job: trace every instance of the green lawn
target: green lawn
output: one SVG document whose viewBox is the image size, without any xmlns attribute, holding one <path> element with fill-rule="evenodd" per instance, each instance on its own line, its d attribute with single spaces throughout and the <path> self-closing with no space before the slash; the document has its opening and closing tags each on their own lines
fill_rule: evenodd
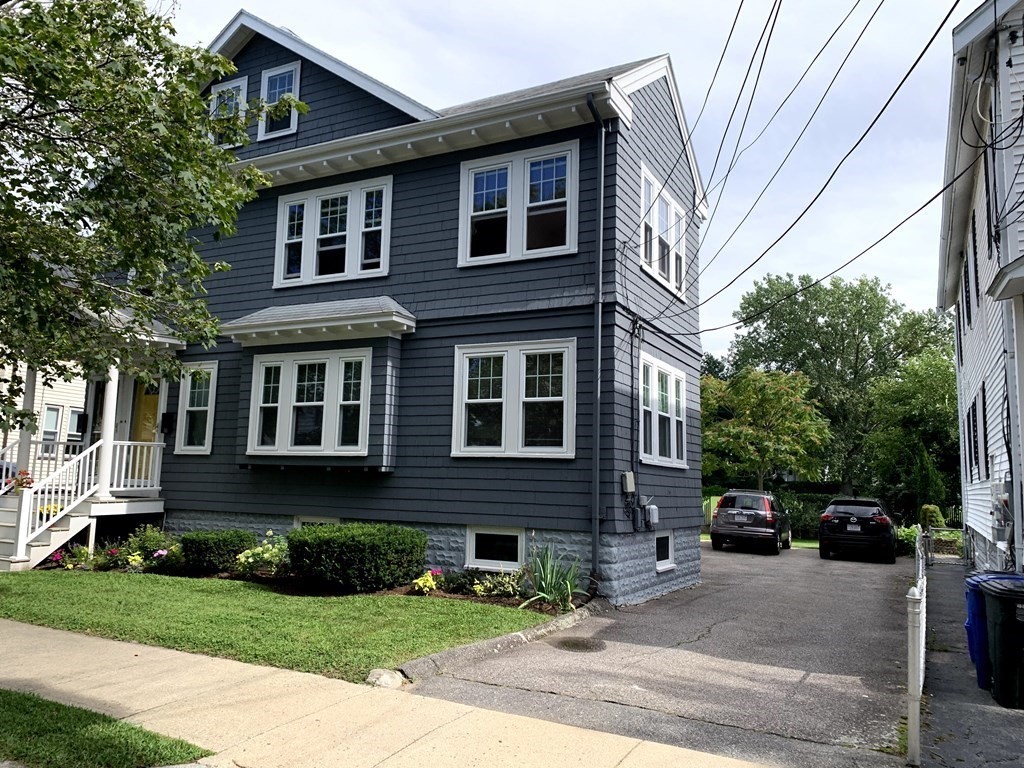
<svg viewBox="0 0 1024 768">
<path fill-rule="evenodd" d="M 792 542 L 792 547 L 799 549 L 809 549 L 818 550 L 818 540 L 814 539 L 798 539 L 794 538 Z M 710 541 L 710 535 L 702 533 L 700 536 L 701 541 Z"/>
<path fill-rule="evenodd" d="M 211 753 L 186 742 L 161 736 L 101 714 L 44 700 L 32 695 L 0 689 L 0 760 L 15 760 L 33 768 L 136 768 L 188 763 Z"/>
<path fill-rule="evenodd" d="M 453 647 L 517 631 L 547 620 L 544 614 L 460 600 L 397 596 L 310 597 L 281 594 L 260 585 L 239 581 L 128 574 L 117 572 L 35 571 L 0 575 L 0 617 L 115 639 L 132 641 L 362 682 L 372 668 L 395 668 L 406 661 Z"/>
</svg>

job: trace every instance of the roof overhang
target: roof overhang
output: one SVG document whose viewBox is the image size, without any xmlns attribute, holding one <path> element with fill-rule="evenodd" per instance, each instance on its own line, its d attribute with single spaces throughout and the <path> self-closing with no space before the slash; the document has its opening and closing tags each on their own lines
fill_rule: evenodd
<svg viewBox="0 0 1024 768">
<path fill-rule="evenodd" d="M 1018 296 L 1024 295 L 1024 255 L 998 270 L 991 283 L 986 290 L 986 294 L 997 300 L 1008 300 Z"/>
<path fill-rule="evenodd" d="M 529 99 L 509 105 L 504 104 L 396 127 L 239 161 L 236 167 L 253 166 L 271 175 L 274 186 L 397 163 L 545 133 L 573 127 L 594 121 L 587 106 L 587 96 L 592 94 L 599 114 L 604 119 L 624 116 L 623 100 L 610 83 L 603 81 Z"/>
<path fill-rule="evenodd" d="M 975 186 L 975 172 L 967 170 L 979 160 L 981 151 L 976 145 L 984 144 L 985 138 L 977 134 L 974 121 L 965 119 L 961 133 L 961 118 L 967 108 L 975 109 L 975 101 L 980 99 L 981 110 L 987 110 L 991 97 L 991 88 L 984 85 L 982 79 L 986 53 L 985 41 L 993 28 L 991 15 L 987 26 L 980 25 L 977 11 L 954 31 L 950 100 L 943 183 L 946 188 L 942 198 L 938 284 L 936 302 L 939 310 L 944 311 L 956 303 L 961 277 L 961 250 L 969 224 Z"/>
<path fill-rule="evenodd" d="M 243 347 L 353 340 L 387 336 L 398 336 L 415 331 L 416 319 L 414 315 L 386 296 L 378 300 L 371 300 L 372 306 L 365 300 L 355 300 L 295 305 L 264 309 L 221 325 L 221 333 Z"/>
<path fill-rule="evenodd" d="M 286 29 L 271 24 L 244 10 L 239 11 L 209 46 L 210 50 L 232 60 L 257 33 L 290 50 L 379 98 L 418 120 L 432 120 L 439 114 L 396 90 L 307 43 Z"/>
</svg>

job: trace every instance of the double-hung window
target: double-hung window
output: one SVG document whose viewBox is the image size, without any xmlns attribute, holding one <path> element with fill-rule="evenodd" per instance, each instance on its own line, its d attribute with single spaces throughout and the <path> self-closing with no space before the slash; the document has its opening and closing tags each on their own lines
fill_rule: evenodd
<svg viewBox="0 0 1024 768">
<path fill-rule="evenodd" d="M 464 266 L 572 253 L 576 253 L 578 226 L 578 141 L 553 146 L 462 163 L 459 246 L 459 265 Z"/>
<path fill-rule="evenodd" d="M 214 418 L 218 363 L 215 361 L 190 364 L 181 379 L 179 395 L 178 420 L 175 452 L 181 454 L 207 454 L 211 453 Z"/>
<path fill-rule="evenodd" d="M 369 411 L 371 350 L 367 349 L 348 350 L 281 355 L 259 355 L 254 358 L 253 380 L 248 437 L 248 453 L 253 454 L 286 454 L 367 455 Z"/>
<path fill-rule="evenodd" d="M 492 345 L 465 345 L 456 347 L 452 456 L 503 456 L 569 458 L 574 456 L 575 424 L 575 339 Z"/>
<path fill-rule="evenodd" d="M 641 458 L 644 462 L 672 466 L 686 467 L 686 432 L 685 373 L 646 354 L 641 354 L 640 379 L 640 412 Z"/>
<path fill-rule="evenodd" d="M 210 109 L 212 118 L 228 118 L 240 114 L 244 114 L 246 110 L 247 90 L 247 78 L 243 77 L 230 81 L 220 83 L 211 87 Z M 214 137 L 218 143 L 223 143 L 219 136 Z"/>
<path fill-rule="evenodd" d="M 290 95 L 299 99 L 300 61 L 290 64 L 262 71 L 261 99 L 268 105 L 275 105 L 283 96 Z M 285 115 L 278 117 L 271 117 L 266 113 L 259 122 L 257 140 L 273 138 L 293 133 L 297 130 L 298 114 L 294 107 Z"/>
<path fill-rule="evenodd" d="M 278 228 L 274 287 L 280 287 L 386 275 L 388 268 L 388 260 L 392 177 L 383 177 L 356 183 L 279 197 L 278 212 Z"/>
<path fill-rule="evenodd" d="M 42 429 L 42 443 L 39 454 L 49 456 L 55 454 L 55 446 L 60 436 L 62 417 L 62 408 L 59 406 L 52 406 L 46 405 L 44 411 L 44 415 Z"/>
<path fill-rule="evenodd" d="M 685 297 L 686 249 L 686 220 L 683 208 L 671 196 L 647 169 L 643 166 L 641 178 L 641 268 L 658 282 L 681 298 Z"/>
</svg>

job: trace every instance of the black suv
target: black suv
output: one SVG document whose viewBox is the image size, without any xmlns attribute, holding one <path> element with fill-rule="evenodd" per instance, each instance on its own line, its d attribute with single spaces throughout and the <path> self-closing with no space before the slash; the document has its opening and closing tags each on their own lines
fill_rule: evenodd
<svg viewBox="0 0 1024 768">
<path fill-rule="evenodd" d="M 819 531 L 819 554 L 822 559 L 828 559 L 832 553 L 842 550 L 854 550 L 876 555 L 886 563 L 895 563 L 896 543 L 895 528 L 882 502 L 872 498 L 836 498 L 831 500 L 820 518 Z"/>
<path fill-rule="evenodd" d="M 711 545 L 714 550 L 721 550 L 724 544 L 737 544 L 745 542 L 759 542 L 766 545 L 770 554 L 779 554 L 782 549 L 790 549 L 792 542 L 791 524 L 789 514 L 771 493 L 762 491 L 737 489 L 729 489 L 720 499 L 712 518 L 710 530 Z"/>
</svg>

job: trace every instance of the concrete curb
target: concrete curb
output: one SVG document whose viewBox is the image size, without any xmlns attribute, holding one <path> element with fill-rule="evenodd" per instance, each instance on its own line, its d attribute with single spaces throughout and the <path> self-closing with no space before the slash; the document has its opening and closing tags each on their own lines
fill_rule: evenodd
<svg viewBox="0 0 1024 768">
<path fill-rule="evenodd" d="M 447 650 L 407 662 L 397 669 L 414 683 L 418 679 L 447 673 L 455 667 L 516 648 L 541 639 L 547 635 L 573 627 L 594 615 L 602 613 L 613 608 L 605 598 L 596 598 L 576 610 L 559 616 L 549 621 L 523 631 Z"/>
</svg>

